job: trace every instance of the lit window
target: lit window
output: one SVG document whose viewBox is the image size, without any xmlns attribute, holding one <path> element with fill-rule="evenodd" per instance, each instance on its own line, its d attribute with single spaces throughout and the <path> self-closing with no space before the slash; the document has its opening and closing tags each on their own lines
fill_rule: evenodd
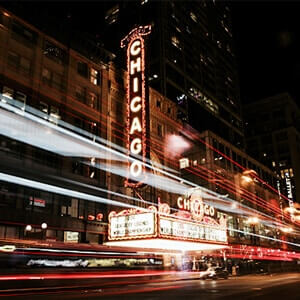
<svg viewBox="0 0 300 300">
<path fill-rule="evenodd" d="M 60 119 L 59 110 L 60 109 L 54 106 L 51 106 L 50 109 L 50 116 L 49 121 L 55 124 L 57 124 L 59 119 Z"/>
<path fill-rule="evenodd" d="M 179 160 L 179 168 L 181 169 L 189 167 L 189 162 L 188 158 L 183 158 Z"/>
<path fill-rule="evenodd" d="M 95 85 L 99 85 L 99 71 L 92 68 L 90 70 L 90 82 Z"/>
<path fill-rule="evenodd" d="M 173 45 L 177 48 L 181 50 L 179 39 L 175 36 L 172 36 L 171 41 L 172 41 L 172 45 Z"/>
<path fill-rule="evenodd" d="M 55 107 L 56 106 L 51 106 L 50 111 L 50 116 L 54 117 L 58 119 L 60 118 L 59 112 L 59 108 Z"/>
<path fill-rule="evenodd" d="M 47 104 L 44 102 L 40 101 L 39 106 L 40 111 L 44 112 L 44 113 L 48 114 L 48 104 Z"/>
<path fill-rule="evenodd" d="M 13 99 L 14 90 L 6 86 L 4 86 L 3 89 L 3 94 L 2 92 L 3 96 L 4 96 L 8 98 Z"/>
<path fill-rule="evenodd" d="M 17 106 L 22 109 L 24 110 L 25 108 L 26 103 L 27 95 L 25 95 L 25 94 L 18 91 L 16 91 L 15 98 L 18 102 Z"/>
<path fill-rule="evenodd" d="M 112 24 L 116 22 L 118 20 L 119 12 L 119 5 L 117 5 L 113 7 L 108 11 L 107 12 L 105 17 L 105 21 L 109 24 Z"/>
<path fill-rule="evenodd" d="M 97 107 L 97 95 L 95 93 L 89 92 L 88 98 L 87 101 L 87 105 L 91 107 L 92 108 L 96 109 Z"/>
<path fill-rule="evenodd" d="M 64 50 L 63 50 L 57 46 L 46 40 L 45 42 L 44 49 L 44 55 L 60 64 L 63 64 L 65 60 L 66 55 Z"/>
<path fill-rule="evenodd" d="M 192 12 L 190 12 L 190 17 L 193 21 L 197 23 L 197 16 Z"/>
</svg>

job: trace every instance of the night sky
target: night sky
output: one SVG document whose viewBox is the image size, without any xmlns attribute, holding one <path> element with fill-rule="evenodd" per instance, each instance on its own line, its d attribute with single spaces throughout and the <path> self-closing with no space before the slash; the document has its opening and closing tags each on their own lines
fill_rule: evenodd
<svg viewBox="0 0 300 300">
<path fill-rule="evenodd" d="M 289 92 L 300 106 L 300 57 L 300 36 L 300 1 L 245 1 L 240 0 L 229 2 L 232 10 L 234 42 L 239 66 L 241 97 L 242 102 L 246 103 L 283 92 Z M 69 23 L 81 30 L 96 34 L 101 38 L 101 26 L 104 13 L 102 6 L 104 1 L 76 1 L 62 2 L 58 1 L 50 2 L 22 2 L 19 9 L 24 10 L 27 17 L 32 22 L 34 18 L 42 17 L 46 15 L 51 16 L 53 22 L 57 21 L 58 30 L 63 30 L 64 23 Z"/>
<path fill-rule="evenodd" d="M 283 92 L 289 92 L 294 98 L 299 105 L 300 103 L 300 42 L 299 38 L 300 30 L 300 2 L 280 1 L 238 1 L 232 3 L 233 13 L 233 31 L 236 49 L 239 65 L 241 96 L 242 102 L 250 102 L 261 98 L 271 96 Z"/>
</svg>

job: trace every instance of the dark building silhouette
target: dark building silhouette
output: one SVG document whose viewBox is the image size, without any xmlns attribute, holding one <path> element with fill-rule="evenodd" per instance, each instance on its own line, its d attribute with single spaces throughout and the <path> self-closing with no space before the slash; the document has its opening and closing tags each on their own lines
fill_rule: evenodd
<svg viewBox="0 0 300 300">
<path fill-rule="evenodd" d="M 276 172 L 281 192 L 291 197 L 298 202 L 300 201 L 300 134 L 299 129 L 300 111 L 294 99 L 288 94 L 284 93 L 267 98 L 248 104 L 244 106 L 244 115 L 246 122 L 246 136 L 248 153 L 266 165 L 271 168 Z M 292 191 L 290 192 L 290 185 L 289 180 L 291 184 Z"/>
<path fill-rule="evenodd" d="M 120 1 L 112 2 L 106 12 L 105 19 L 106 24 L 104 38 L 108 47 L 125 61 L 122 57 L 122 52 L 119 48 L 119 40 L 135 26 L 151 24 L 153 29 L 147 46 L 149 66 L 150 70 L 148 74 L 149 85 L 171 100 L 179 104 L 179 112 L 181 119 L 188 122 L 191 126 L 200 131 L 210 130 L 227 140 L 239 148 L 243 148 L 243 129 L 241 116 L 238 77 L 232 39 L 230 9 L 225 3 L 200 1 Z"/>
</svg>

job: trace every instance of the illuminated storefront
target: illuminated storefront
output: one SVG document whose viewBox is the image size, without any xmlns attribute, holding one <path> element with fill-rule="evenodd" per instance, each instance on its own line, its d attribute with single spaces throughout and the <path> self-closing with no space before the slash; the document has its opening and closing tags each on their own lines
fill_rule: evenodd
<svg viewBox="0 0 300 300">
<path fill-rule="evenodd" d="M 158 210 L 155 206 L 151 206 L 147 209 L 131 209 L 118 212 L 113 211 L 109 214 L 108 245 L 140 247 L 144 248 L 187 251 L 218 249 L 227 247 L 228 240 L 227 236 L 226 219 L 221 218 L 217 220 L 212 217 L 216 215 L 214 207 L 204 204 L 202 199 L 199 194 L 196 192 L 189 196 L 189 199 L 178 198 L 178 204 L 179 208 L 184 203 L 187 205 L 174 213 L 170 213 L 170 208 L 168 204 L 164 203 L 159 205 Z M 187 208 L 190 210 L 183 210 Z"/>
</svg>

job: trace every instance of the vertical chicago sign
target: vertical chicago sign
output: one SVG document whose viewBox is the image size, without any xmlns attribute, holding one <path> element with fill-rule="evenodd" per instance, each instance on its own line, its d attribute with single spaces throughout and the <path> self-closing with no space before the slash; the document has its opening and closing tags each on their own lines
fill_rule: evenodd
<svg viewBox="0 0 300 300">
<path fill-rule="evenodd" d="M 144 36 L 148 35 L 151 31 L 151 25 L 146 26 L 141 26 L 134 29 L 121 41 L 121 47 L 127 47 L 127 146 L 129 158 L 128 163 L 128 177 L 125 183 L 126 186 L 135 187 L 142 185 L 145 178 L 145 173 L 146 151 L 147 123 L 146 119 L 147 117 L 146 100 L 145 77 L 145 57 Z"/>
</svg>

